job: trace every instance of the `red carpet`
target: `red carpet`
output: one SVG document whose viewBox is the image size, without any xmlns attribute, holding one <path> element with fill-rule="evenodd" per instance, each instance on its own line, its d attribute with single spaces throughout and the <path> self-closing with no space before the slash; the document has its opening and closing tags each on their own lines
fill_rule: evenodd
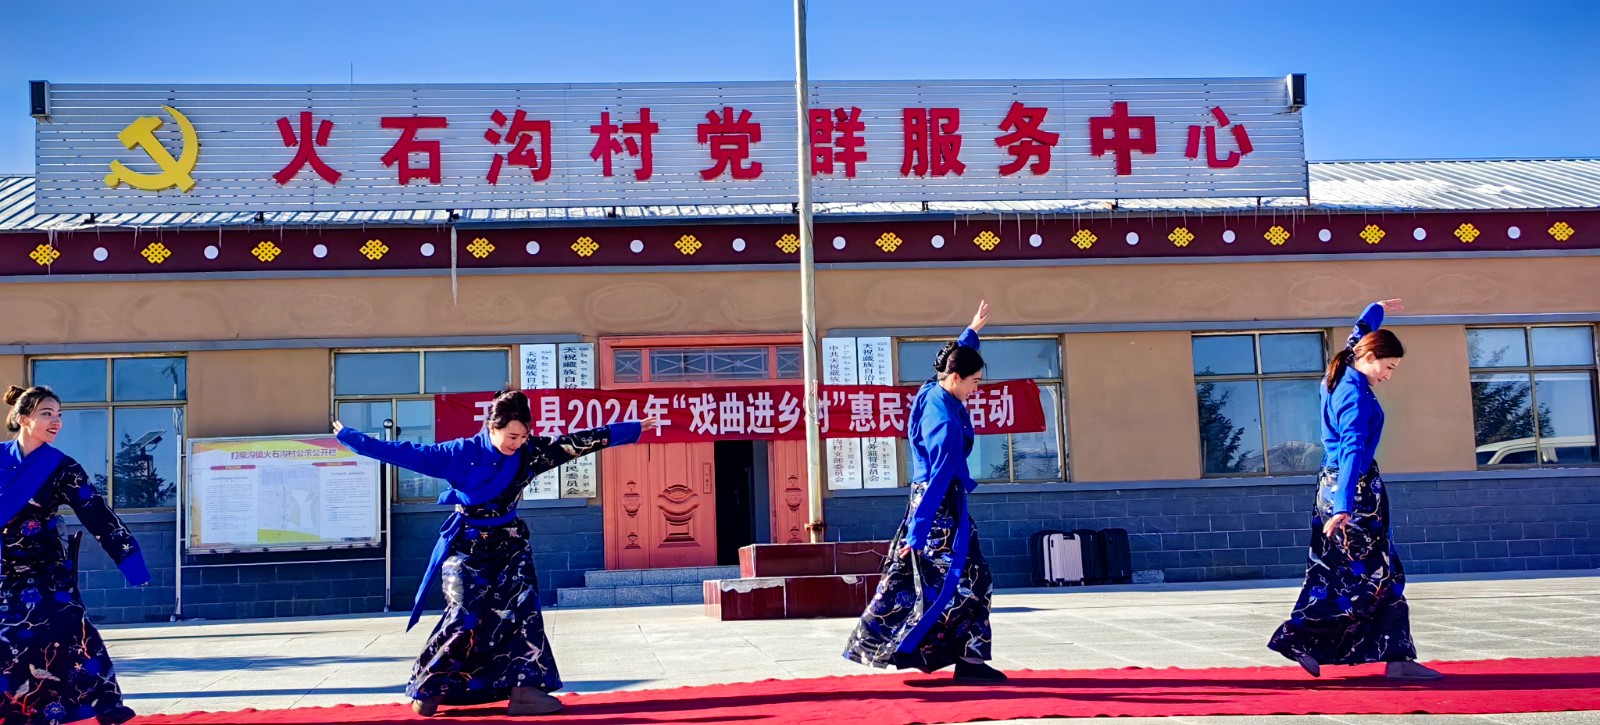
<svg viewBox="0 0 1600 725">
<path fill-rule="evenodd" d="M 1452 662 L 1435 665 L 1448 679 L 1431 683 L 1400 683 L 1383 680 L 1381 666 L 1327 668 L 1322 679 L 1313 681 L 1297 667 L 1014 672 L 1006 685 L 987 689 L 949 685 L 947 675 L 881 674 L 564 696 L 568 709 L 556 716 L 511 719 L 502 705 L 441 710 L 431 721 L 496 725 L 527 722 L 644 724 L 659 723 L 758 723 L 777 725 L 800 723 L 870 722 L 875 724 L 948 723 L 1045 717 L 1351 714 L 1480 714 L 1584 710 L 1600 710 L 1600 657 Z M 146 725 L 205 723 L 382 723 L 422 721 L 405 704 L 171 715 L 139 718 Z"/>
</svg>

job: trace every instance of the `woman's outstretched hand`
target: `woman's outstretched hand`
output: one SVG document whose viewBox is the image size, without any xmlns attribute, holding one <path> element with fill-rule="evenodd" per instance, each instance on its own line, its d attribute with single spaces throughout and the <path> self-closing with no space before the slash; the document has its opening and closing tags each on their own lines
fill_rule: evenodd
<svg viewBox="0 0 1600 725">
<path fill-rule="evenodd" d="M 657 429 L 660 424 L 660 420 L 658 416 L 650 416 L 640 421 L 641 432 L 646 432 Z"/>
<path fill-rule="evenodd" d="M 987 323 L 989 318 L 989 307 L 986 301 L 981 301 L 969 327 L 975 332 L 980 332 Z"/>
<path fill-rule="evenodd" d="M 1403 311 L 1405 308 L 1400 298 L 1384 300 L 1377 303 L 1380 307 L 1384 308 L 1386 312 L 1392 312 Z"/>
</svg>

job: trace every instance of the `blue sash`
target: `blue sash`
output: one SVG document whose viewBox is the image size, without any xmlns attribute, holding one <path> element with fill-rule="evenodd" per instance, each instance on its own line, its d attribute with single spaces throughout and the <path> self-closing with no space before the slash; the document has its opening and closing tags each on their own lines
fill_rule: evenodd
<svg viewBox="0 0 1600 725">
<path fill-rule="evenodd" d="M 918 648 L 922 640 L 955 597 L 966 564 L 971 533 L 971 522 L 967 510 L 966 492 L 963 488 L 960 498 L 957 527 L 951 547 L 951 563 L 941 589 L 930 602 L 921 590 L 921 577 L 917 567 L 918 551 L 912 550 L 911 555 L 913 576 L 918 593 L 920 610 L 917 622 L 895 649 L 899 653 L 908 653 Z"/>
<path fill-rule="evenodd" d="M 516 519 L 517 515 L 515 508 L 503 515 L 489 518 L 472 518 L 466 516 L 459 504 L 440 526 L 439 535 L 415 596 L 413 609 L 407 627 L 407 632 L 418 622 L 424 609 L 427 595 L 445 558 L 449 556 L 453 539 L 467 526 L 486 528 L 507 524 Z M 515 458 L 504 461 L 486 485 L 475 486 L 475 493 L 480 495 L 491 491 L 497 494 L 516 482 L 531 463 L 530 447 L 525 446 Z M 439 498 L 440 504 L 459 500 L 460 492 L 448 488 Z"/>
<path fill-rule="evenodd" d="M 27 456 L 23 456 L 20 441 L 14 440 L 0 445 L 0 526 L 9 523 L 35 495 L 46 481 L 53 475 L 67 456 L 49 444 L 43 444 Z"/>
</svg>

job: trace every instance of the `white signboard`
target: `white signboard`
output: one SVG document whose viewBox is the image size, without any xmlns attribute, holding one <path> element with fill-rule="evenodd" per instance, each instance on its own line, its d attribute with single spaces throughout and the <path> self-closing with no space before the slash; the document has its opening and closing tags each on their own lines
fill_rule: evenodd
<svg viewBox="0 0 1600 725">
<path fill-rule="evenodd" d="M 896 488 L 899 484 L 899 456 L 896 438 L 871 438 L 861 440 L 863 484 L 867 488 Z M 859 383 L 863 385 L 896 385 L 892 354 L 892 339 L 887 337 L 872 338 L 857 338 L 859 365 Z"/>
<path fill-rule="evenodd" d="M 342 548 L 380 544 L 380 463 L 352 453 L 329 434 L 287 437 L 191 439 L 185 500 L 187 550 L 209 552 L 252 550 Z"/>
<path fill-rule="evenodd" d="M 470 209 L 629 205 L 783 203 L 792 201 L 798 167 L 794 88 L 784 81 L 731 83 L 454 85 L 52 85 L 48 91 L 49 114 L 36 124 L 37 213 L 72 213 Z M 811 145 L 817 202 L 1028 200 L 1306 196 L 1308 189 L 1301 115 L 1291 104 L 1290 81 L 1281 77 L 1154 80 L 829 81 L 811 85 Z"/>
<path fill-rule="evenodd" d="M 560 388 L 569 389 L 593 389 L 596 385 L 596 374 L 594 345 L 589 342 L 559 345 Z M 591 498 L 597 496 L 598 456 L 588 455 L 570 462 L 560 468 L 560 498 Z"/>
<path fill-rule="evenodd" d="M 521 362 L 521 389 L 526 390 L 556 389 L 559 385 L 557 344 L 529 344 L 519 346 L 519 355 Z M 560 470 L 556 469 L 535 476 L 524 489 L 524 498 L 532 500 L 557 498 L 560 490 Z"/>
<path fill-rule="evenodd" d="M 861 451 L 861 439 L 830 439 L 825 441 L 827 456 L 827 473 L 830 490 L 857 489 L 862 488 Z M 852 385 L 858 383 L 857 349 L 854 338 L 824 338 L 822 342 L 822 383 L 830 385 Z"/>
</svg>

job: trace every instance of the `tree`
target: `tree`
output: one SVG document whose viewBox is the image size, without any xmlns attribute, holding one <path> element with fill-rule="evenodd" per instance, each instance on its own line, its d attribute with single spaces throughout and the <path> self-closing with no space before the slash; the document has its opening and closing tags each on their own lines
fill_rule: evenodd
<svg viewBox="0 0 1600 725">
<path fill-rule="evenodd" d="M 124 434 L 113 464 L 113 476 L 116 484 L 115 501 L 116 508 L 158 508 L 172 505 L 176 489 L 176 481 L 169 482 L 160 476 L 154 458 L 148 449 L 160 442 L 160 438 L 146 442 L 143 438 L 137 441 L 130 435 Z M 104 485 L 98 479 L 97 484 Z"/>
<path fill-rule="evenodd" d="M 1223 412 L 1232 393 L 1223 392 L 1219 394 L 1214 383 L 1202 382 L 1197 384 L 1197 393 L 1200 429 L 1204 460 L 1204 471 L 1208 473 L 1236 473 L 1244 470 L 1244 456 L 1240 454 L 1245 429 L 1233 425 L 1232 420 Z"/>
<path fill-rule="evenodd" d="M 1537 436 L 1554 436 L 1550 407 L 1545 403 L 1539 403 L 1536 417 L 1532 408 L 1532 383 L 1529 377 L 1520 374 L 1517 379 L 1473 383 L 1473 406 L 1476 442 L 1480 445 L 1533 437 L 1537 422 Z M 1500 350 L 1489 357 L 1480 367 L 1498 367 L 1504 357 L 1506 351 Z M 1475 339 L 1469 338 L 1469 359 L 1480 360 L 1480 347 Z"/>
</svg>

